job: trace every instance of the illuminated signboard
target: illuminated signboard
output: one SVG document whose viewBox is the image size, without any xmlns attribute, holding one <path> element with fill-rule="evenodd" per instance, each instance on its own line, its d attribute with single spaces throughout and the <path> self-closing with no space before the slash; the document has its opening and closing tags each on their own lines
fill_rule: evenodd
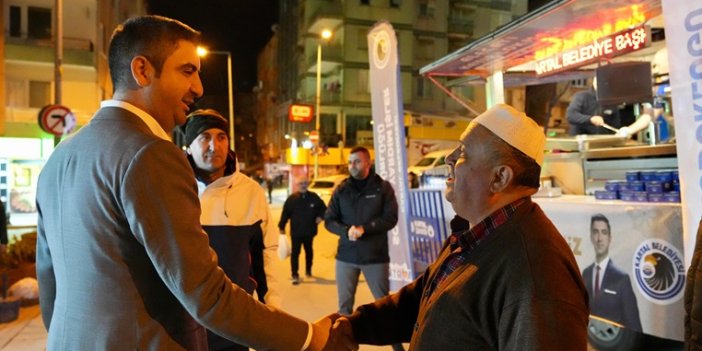
<svg viewBox="0 0 702 351">
<path fill-rule="evenodd" d="M 289 121 L 294 122 L 299 122 L 306 123 L 311 121 L 313 116 L 313 107 L 309 105 L 297 104 L 293 104 L 289 106 L 288 117 Z"/>
<path fill-rule="evenodd" d="M 536 73 L 540 76 L 551 74 L 571 69 L 599 61 L 601 59 L 605 59 L 610 58 L 641 49 L 650 45 L 650 30 L 645 26 L 640 26 L 597 39 L 588 44 L 564 51 L 552 56 L 545 58 L 536 61 Z"/>
</svg>

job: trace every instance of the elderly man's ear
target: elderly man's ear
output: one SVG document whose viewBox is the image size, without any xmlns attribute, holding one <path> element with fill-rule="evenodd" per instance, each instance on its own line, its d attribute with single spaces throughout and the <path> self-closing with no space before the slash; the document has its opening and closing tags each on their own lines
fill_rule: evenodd
<svg viewBox="0 0 702 351">
<path fill-rule="evenodd" d="M 490 184 L 490 188 L 491 192 L 496 193 L 504 192 L 510 185 L 514 177 L 514 171 L 510 166 L 506 165 L 500 165 L 493 168 L 493 178 Z"/>
</svg>

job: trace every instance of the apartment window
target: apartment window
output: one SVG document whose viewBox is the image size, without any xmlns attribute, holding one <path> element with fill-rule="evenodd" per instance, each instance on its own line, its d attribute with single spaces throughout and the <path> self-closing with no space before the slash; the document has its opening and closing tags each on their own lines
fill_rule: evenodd
<svg viewBox="0 0 702 351">
<path fill-rule="evenodd" d="M 366 28 L 361 28 L 359 29 L 358 30 L 358 34 L 357 38 L 358 42 L 357 48 L 363 50 L 367 50 L 368 48 L 368 41 L 367 37 L 368 29 Z"/>
<path fill-rule="evenodd" d="M 9 28 L 9 33 L 11 37 L 21 37 L 21 8 L 18 6 L 10 6 L 10 12 L 9 21 L 10 19 Z"/>
<path fill-rule="evenodd" d="M 18 107 L 23 108 L 28 106 L 27 93 L 27 81 L 23 80 L 7 79 L 5 82 L 6 103 L 7 107 Z"/>
<path fill-rule="evenodd" d="M 421 98 L 429 98 L 432 96 L 430 82 L 423 77 L 419 76 L 421 77 L 416 77 L 416 97 Z"/>
<path fill-rule="evenodd" d="M 402 1 L 400 0 L 390 0 L 390 6 L 394 8 L 399 8 L 401 4 Z"/>
<path fill-rule="evenodd" d="M 29 38 L 36 39 L 51 39 L 51 30 L 52 16 L 50 8 L 28 7 L 27 20 L 28 31 L 27 33 Z"/>
<path fill-rule="evenodd" d="M 419 2 L 419 16 L 434 17 L 435 5 L 433 0 L 424 0 Z"/>
<path fill-rule="evenodd" d="M 29 107 L 36 108 L 41 108 L 51 103 L 51 83 L 42 81 L 29 81 Z"/>
<path fill-rule="evenodd" d="M 370 0 L 360 0 L 360 4 L 363 5 L 370 5 Z"/>
<path fill-rule="evenodd" d="M 358 70 L 357 92 L 363 94 L 369 94 L 370 92 L 369 71 L 370 70 L 360 69 L 362 70 Z"/>
<path fill-rule="evenodd" d="M 416 58 L 424 60 L 433 60 L 435 53 L 434 39 L 418 39 L 417 44 Z"/>
<path fill-rule="evenodd" d="M 352 115 L 347 115 L 346 120 L 345 133 L 346 131 L 346 139 L 345 144 L 349 147 L 360 145 L 373 146 L 373 141 L 372 137 L 373 129 L 370 116 Z"/>
</svg>

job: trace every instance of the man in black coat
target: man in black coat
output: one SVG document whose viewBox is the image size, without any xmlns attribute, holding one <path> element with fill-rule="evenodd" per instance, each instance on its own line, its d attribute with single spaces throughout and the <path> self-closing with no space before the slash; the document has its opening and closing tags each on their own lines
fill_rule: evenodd
<svg viewBox="0 0 702 351">
<path fill-rule="evenodd" d="M 621 120 L 616 107 L 612 108 L 603 108 L 597 100 L 597 80 L 593 78 L 593 83 L 592 88 L 575 94 L 566 111 L 566 115 L 569 125 L 569 135 L 592 134 L 612 134 L 611 131 L 601 126 L 607 124 L 613 127 L 618 128 L 622 126 Z"/>
<path fill-rule="evenodd" d="M 291 258 L 292 282 L 295 285 L 299 284 L 300 280 L 298 272 L 299 264 L 299 255 L 303 244 L 305 251 L 306 277 L 312 277 L 313 249 L 313 240 L 317 233 L 317 225 L 321 222 L 326 210 L 326 205 L 316 193 L 308 191 L 309 182 L 306 178 L 298 182 L 299 190 L 288 197 L 284 204 L 279 224 L 280 234 L 285 236 L 285 225 L 290 218 L 291 226 L 292 249 Z"/>
</svg>

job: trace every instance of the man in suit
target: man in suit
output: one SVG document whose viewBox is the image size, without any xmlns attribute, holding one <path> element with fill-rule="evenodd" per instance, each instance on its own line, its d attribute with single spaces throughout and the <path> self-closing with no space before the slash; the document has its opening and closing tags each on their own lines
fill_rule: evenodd
<svg viewBox="0 0 702 351">
<path fill-rule="evenodd" d="M 452 223 L 453 233 L 446 242 L 438 257 L 419 278 L 396 293 L 370 304 L 360 306 L 349 318 L 341 317 L 335 322 L 332 340 L 337 349 L 353 349 L 357 343 L 386 344 L 409 341 L 411 350 L 586 350 L 588 313 L 586 292 L 573 254 L 565 240 L 539 207 L 529 199 L 538 189 L 545 139 L 543 129 L 524 114 L 507 105 L 498 104 L 472 120 L 461 137 L 459 146 L 445 158 L 451 172 L 445 195 L 460 218 Z"/>
<path fill-rule="evenodd" d="M 207 341 L 204 326 L 227 338 L 258 348 L 284 350 L 319 349 L 325 341 L 329 317 L 311 324 L 260 303 L 230 281 L 217 265 L 217 259 L 199 222 L 200 208 L 193 172 L 182 152 L 169 138 L 174 126 L 183 124 L 190 105 L 204 93 L 199 75 L 200 63 L 196 50 L 201 34 L 181 22 L 158 16 L 143 16 L 127 20 L 114 31 L 109 49 L 109 66 L 115 92 L 113 100 L 104 101 L 90 123 L 55 149 L 40 175 L 37 189 L 38 225 L 37 264 L 42 318 L 48 331 L 47 350 L 207 350 Z"/>
<path fill-rule="evenodd" d="M 636 298 L 628 274 L 622 271 L 616 267 L 609 256 L 609 247 L 611 243 L 611 228 L 608 218 L 601 214 L 596 214 L 591 217 L 590 236 L 595 252 L 595 262 L 584 270 L 582 274 L 589 297 L 591 309 L 591 314 L 614 322 L 641 333 L 642 329 Z"/>
</svg>

